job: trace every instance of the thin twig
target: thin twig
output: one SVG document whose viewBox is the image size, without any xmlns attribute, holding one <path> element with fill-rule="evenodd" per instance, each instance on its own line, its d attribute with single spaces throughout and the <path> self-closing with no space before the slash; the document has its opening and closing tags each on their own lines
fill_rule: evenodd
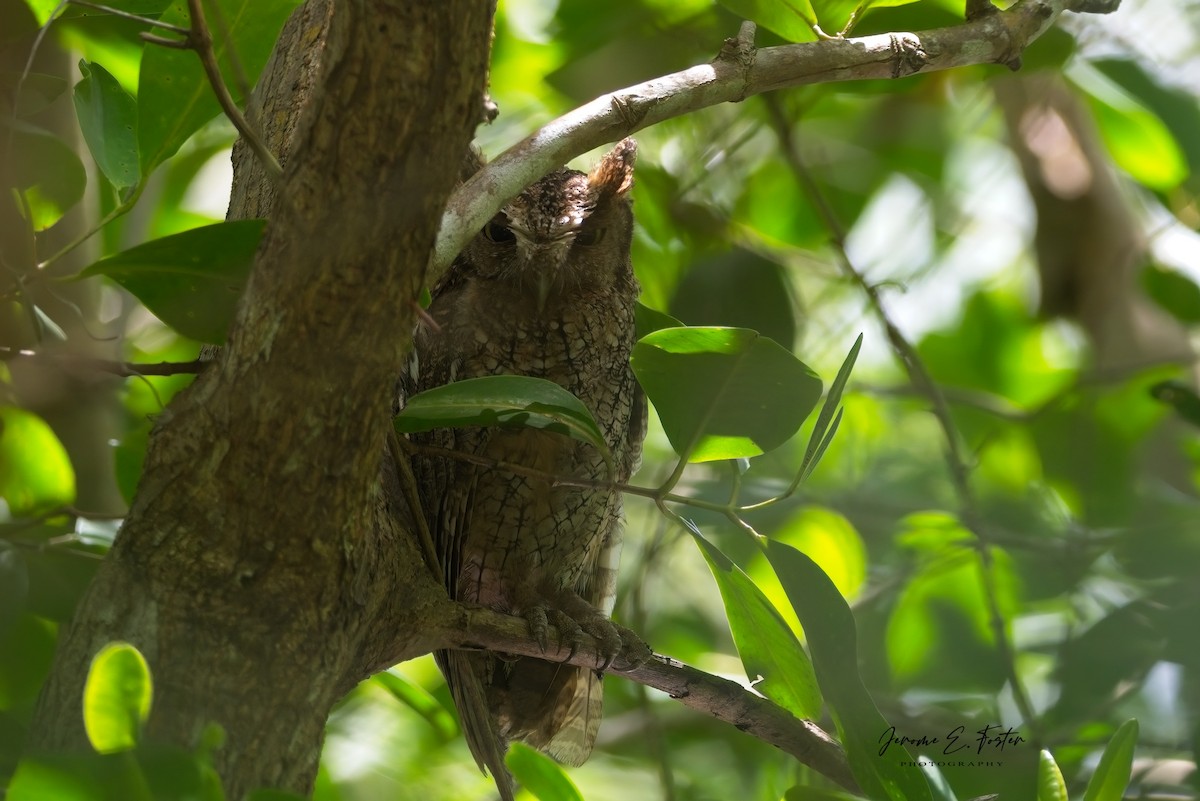
<svg viewBox="0 0 1200 801">
<path fill-rule="evenodd" d="M 219 104 L 261 163 L 268 176 L 276 181 L 282 174 L 282 169 L 277 159 L 246 119 L 232 97 L 220 71 L 213 45 L 213 40 L 205 19 L 201 0 L 187 0 L 191 19 L 191 28 L 189 39 L 200 58 L 202 65 Z"/>
<path fill-rule="evenodd" d="M 52 354 L 24 349 L 16 349 L 0 346 L 0 361 L 26 360 L 51 363 L 65 368 L 77 368 L 106 373 L 122 377 L 169 376 L 177 375 L 196 374 L 202 371 L 208 362 L 200 360 L 181 362 L 140 363 L 109 360 L 61 354 Z"/>
<path fill-rule="evenodd" d="M 946 459 L 951 479 L 959 500 L 961 523 L 975 538 L 974 549 L 978 555 L 985 600 L 990 627 L 1010 684 L 1014 700 L 1026 723 L 1040 741 L 1040 724 L 1032 703 L 1017 672 L 1015 650 L 1009 639 L 999 602 L 992 549 L 969 482 L 969 469 L 963 456 L 961 442 L 945 396 L 928 371 L 922 359 L 891 319 L 882 300 L 878 287 L 867 280 L 851 261 L 846 248 L 846 232 L 804 162 L 793 140 L 792 127 L 776 98 L 768 96 L 765 102 L 785 158 L 797 181 L 813 203 L 830 234 L 835 255 L 844 274 L 866 297 L 874 315 L 882 326 L 893 352 L 901 363 L 916 391 L 929 401 L 946 443 Z"/>
<path fill-rule="evenodd" d="M 67 0 L 72 5 L 94 9 L 112 15 L 153 27 L 161 28 L 186 37 L 190 33 L 189 29 L 169 23 L 162 22 L 153 18 L 142 16 L 115 8 L 82 0 Z"/>
<path fill-rule="evenodd" d="M 398 471 L 398 478 L 412 517 L 417 528 L 420 542 L 427 564 L 435 581 L 440 584 L 446 581 L 438 553 L 433 541 L 432 535 L 420 501 L 418 486 L 410 461 L 402 452 L 401 437 L 392 429 L 388 434 L 388 451 Z"/>
</svg>

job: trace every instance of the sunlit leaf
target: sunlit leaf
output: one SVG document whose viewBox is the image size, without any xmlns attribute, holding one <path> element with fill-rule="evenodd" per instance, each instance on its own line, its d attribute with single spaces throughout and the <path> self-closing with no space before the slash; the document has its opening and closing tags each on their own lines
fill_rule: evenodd
<svg viewBox="0 0 1200 801">
<path fill-rule="evenodd" d="M 453 716 L 432 694 L 394 670 L 389 670 L 375 675 L 372 680 L 385 690 L 400 703 L 414 711 L 424 719 L 444 738 L 448 740 L 457 734 L 458 729 Z"/>
<path fill-rule="evenodd" d="M 135 98 L 125 91 L 113 76 L 100 65 L 81 60 L 79 66 L 84 77 L 74 88 L 74 104 L 84 138 L 98 167 L 119 191 L 136 185 L 140 177 L 137 147 L 137 112 Z"/>
<path fill-rule="evenodd" d="M 441 428 L 471 426 L 496 426 L 546 429 L 592 444 L 607 458 L 611 458 L 610 450 L 598 425 L 585 405 L 569 392 L 553 382 L 539 378 L 505 375 L 466 379 L 425 391 L 407 399 L 405 407 L 395 419 L 394 424 L 398 433 L 406 434 Z"/>
<path fill-rule="evenodd" d="M 81 273 L 81 277 L 104 275 L 110 277 L 140 299 L 162 321 L 184 335 L 203 342 L 218 344 L 223 342 L 250 269 L 264 226 L 263 220 L 241 220 L 211 225 L 151 241 L 96 262 Z"/>
<path fill-rule="evenodd" d="M 674 450 L 694 462 L 755 456 L 777 447 L 793 436 L 821 396 L 821 382 L 813 371 L 776 343 L 748 329 L 699 327 L 662 329 L 638 341 L 631 360 L 638 379 L 656 409 Z"/>
<path fill-rule="evenodd" d="M 879 737 L 889 729 L 889 724 L 877 709 L 858 672 L 857 629 L 854 618 L 841 593 L 828 576 L 812 559 L 789 545 L 768 540 L 766 552 L 805 630 L 821 692 L 838 726 L 842 742 L 856 778 L 871 797 L 911 801 L 931 799 L 930 790 L 923 777 L 901 763 L 912 761 L 913 755 L 897 745 L 888 749 L 894 758 L 879 758 Z"/>
<path fill-rule="evenodd" d="M 1130 781 L 1133 757 L 1138 738 L 1139 728 L 1137 721 L 1132 718 L 1122 723 L 1108 743 L 1090 780 L 1084 795 L 1083 801 L 1121 801 L 1124 797 Z"/>
<path fill-rule="evenodd" d="M 815 719 L 820 713 L 822 702 L 812 664 L 796 636 L 767 598 L 748 576 L 717 548 L 707 541 L 693 524 L 685 520 L 686 525 L 706 559 L 720 590 L 732 634 L 748 677 L 753 681 L 761 677 L 755 688 L 800 719 Z"/>
<path fill-rule="evenodd" d="M 894 606 L 887 626 L 886 641 L 889 664 L 897 681 L 905 685 L 916 682 L 950 688 L 961 687 L 965 681 L 977 686 L 1003 681 L 1005 675 L 996 665 L 994 631 L 980 561 L 975 551 L 965 547 L 971 540 L 964 540 L 960 546 L 945 545 L 923 557 L 924 565 L 910 577 Z M 1008 628 L 1017 603 L 1017 588 L 1011 560 L 1003 550 L 992 548 L 992 582 L 1004 624 Z M 954 530 L 932 534 L 954 534 Z"/>
<path fill-rule="evenodd" d="M 74 503 L 76 489 L 75 476 L 68 454 L 48 424 L 31 412 L 15 407 L 0 407 L 0 496 L 7 502 L 10 512 L 15 516 L 24 516 Z"/>
<path fill-rule="evenodd" d="M 12 162 L 11 171 L 15 187 L 21 190 L 30 207 L 31 222 L 36 230 L 43 230 L 53 225 L 82 198 L 86 184 L 86 174 L 82 164 L 71 147 L 49 132 L 20 120 L 0 118 L 0 137 L 11 133 Z"/>
<path fill-rule="evenodd" d="M 1062 775 L 1051 753 L 1044 749 L 1040 752 L 1037 777 L 1037 801 L 1068 801 L 1068 795 Z"/>
<path fill-rule="evenodd" d="M 817 15 L 810 0 L 719 0 L 720 4 L 736 14 L 768 29 L 787 40 L 795 42 L 813 41 L 817 38 L 813 29 L 817 22 Z"/>
<path fill-rule="evenodd" d="M 159 164 L 174 154 L 191 135 L 221 111 L 195 52 L 163 47 L 147 47 L 142 61 L 138 94 L 138 130 L 141 173 L 146 176 Z M 284 22 L 299 0 L 218 0 L 216 6 L 231 34 L 231 41 L 222 36 L 214 35 L 214 49 L 227 85 L 239 105 L 243 104 L 236 71 L 232 68 L 227 50 L 232 47 L 250 85 L 254 84 L 266 62 Z M 187 27 L 190 21 L 185 0 L 173 0 L 161 16 L 161 21 Z M 210 8 L 208 13 L 210 29 L 221 31 L 214 23 L 215 12 Z"/>
<path fill-rule="evenodd" d="M 85 727 L 90 743 L 100 754 L 107 754 L 132 749 L 137 745 L 142 725 L 149 716 L 152 697 L 151 680 L 148 665 L 139 651 L 129 643 L 115 642 L 103 647 L 92 660 L 84 688 L 83 713 Z"/>
<path fill-rule="evenodd" d="M 1135 179 L 1151 189 L 1164 191 L 1179 185 L 1189 174 L 1187 162 L 1176 140 L 1162 120 L 1139 101 L 1101 73 L 1076 60 L 1066 74 L 1085 93 L 1103 139 L 1115 162 Z"/>
<path fill-rule="evenodd" d="M 517 781 L 539 801 L 583 801 L 583 797 L 562 767 L 552 759 L 533 748 L 519 741 L 511 744 L 505 759 L 506 764 Z"/>
</svg>

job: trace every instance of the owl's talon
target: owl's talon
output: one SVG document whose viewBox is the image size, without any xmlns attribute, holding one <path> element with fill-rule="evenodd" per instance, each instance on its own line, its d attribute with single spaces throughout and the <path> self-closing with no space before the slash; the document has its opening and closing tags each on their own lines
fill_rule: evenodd
<svg viewBox="0 0 1200 801">
<path fill-rule="evenodd" d="M 570 662 L 577 654 L 582 641 L 583 629 L 577 621 L 568 614 L 561 610 L 555 609 L 550 612 L 554 619 L 553 621 L 559 632 L 559 645 L 569 645 L 569 653 L 563 662 Z"/>
<path fill-rule="evenodd" d="M 548 633 L 549 625 L 546 608 L 542 606 L 534 606 L 525 611 L 525 616 L 531 635 L 544 653 L 548 649 Z"/>
</svg>

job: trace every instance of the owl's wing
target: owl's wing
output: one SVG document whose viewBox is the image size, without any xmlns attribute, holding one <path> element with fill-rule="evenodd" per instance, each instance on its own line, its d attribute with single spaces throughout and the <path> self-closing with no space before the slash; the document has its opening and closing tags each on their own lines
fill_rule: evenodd
<svg viewBox="0 0 1200 801">
<path fill-rule="evenodd" d="M 542 747 L 545 752 L 564 764 L 575 766 L 583 764 L 592 752 L 603 712 L 603 687 L 601 674 L 588 669 L 575 669 L 573 683 L 567 690 L 571 695 L 569 703 L 563 705 L 564 721 L 561 728 Z M 604 516 L 608 523 L 601 540 L 593 569 L 584 573 L 590 576 L 579 589 L 582 597 L 607 617 L 611 617 L 617 595 L 617 578 L 623 541 L 623 513 L 620 493 L 614 492 L 609 501 L 609 513 Z M 617 477 L 618 482 L 625 483 L 637 468 L 646 431 L 648 410 L 644 393 L 630 372 L 631 409 L 625 444 L 626 450 Z"/>
</svg>

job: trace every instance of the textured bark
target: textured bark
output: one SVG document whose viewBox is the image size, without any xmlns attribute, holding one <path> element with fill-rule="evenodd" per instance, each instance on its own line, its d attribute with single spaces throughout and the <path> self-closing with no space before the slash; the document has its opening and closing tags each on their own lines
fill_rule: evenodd
<svg viewBox="0 0 1200 801">
<path fill-rule="evenodd" d="M 290 22 L 265 80 L 268 138 L 284 155 L 285 172 L 262 246 L 225 350 L 159 419 L 133 508 L 111 552 L 63 637 L 30 734 L 33 748 L 70 748 L 83 743 L 78 701 L 88 662 L 102 643 L 119 638 L 142 649 L 152 669 L 156 691 L 148 735 L 192 747 L 206 723 L 219 723 L 229 736 L 215 763 L 231 799 L 264 785 L 306 792 L 315 776 L 324 723 L 331 707 L 353 684 L 380 668 L 436 646 L 416 623 L 445 616 L 450 605 L 422 562 L 414 538 L 394 521 L 407 513 L 391 504 L 380 469 L 395 379 L 410 345 L 412 312 L 445 202 L 477 120 L 489 46 L 491 7 L 471 0 L 418 3 L 311 2 Z M 266 214 L 272 199 L 259 178 L 240 176 L 237 214 Z"/>
</svg>

